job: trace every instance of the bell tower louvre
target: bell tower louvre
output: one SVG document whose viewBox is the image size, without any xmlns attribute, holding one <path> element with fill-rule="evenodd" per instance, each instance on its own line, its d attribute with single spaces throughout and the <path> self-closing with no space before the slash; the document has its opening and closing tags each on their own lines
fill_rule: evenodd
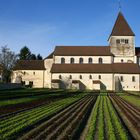
<svg viewBox="0 0 140 140">
<path fill-rule="evenodd" d="M 135 35 L 128 23 L 124 17 L 122 13 L 123 12 L 119 12 L 119 13 L 114 26 L 112 31 L 109 37 L 109 43 L 111 51 L 116 57 L 119 56 L 127 57 L 129 56 L 134 57 L 135 55 Z"/>
</svg>

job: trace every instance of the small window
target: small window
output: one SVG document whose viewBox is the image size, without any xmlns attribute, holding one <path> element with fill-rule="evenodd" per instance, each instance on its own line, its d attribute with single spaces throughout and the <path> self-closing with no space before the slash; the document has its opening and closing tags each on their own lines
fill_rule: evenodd
<svg viewBox="0 0 140 140">
<path fill-rule="evenodd" d="M 89 79 L 92 79 L 92 75 L 89 75 Z"/>
<path fill-rule="evenodd" d="M 62 79 L 62 77 L 63 76 L 59 75 L 59 79 Z"/>
<path fill-rule="evenodd" d="M 122 75 L 120 78 L 121 82 L 125 81 L 124 80 Z"/>
<path fill-rule="evenodd" d="M 120 39 L 117 39 L 116 42 L 116 44 L 120 44 Z"/>
<path fill-rule="evenodd" d="M 74 64 L 74 58 L 71 58 L 70 61 L 71 64 Z"/>
<path fill-rule="evenodd" d="M 29 87 L 32 88 L 33 86 L 33 81 L 29 81 Z"/>
<path fill-rule="evenodd" d="M 135 76 L 132 76 L 132 82 L 135 82 Z"/>
<path fill-rule="evenodd" d="M 35 72 L 33 72 L 33 75 L 35 75 Z"/>
<path fill-rule="evenodd" d="M 80 64 L 83 64 L 83 58 L 80 58 L 79 61 Z"/>
<path fill-rule="evenodd" d="M 121 63 L 125 62 L 123 61 L 125 60 L 121 59 Z"/>
<path fill-rule="evenodd" d="M 101 58 L 99 58 L 99 64 L 102 64 L 103 63 L 103 59 Z"/>
<path fill-rule="evenodd" d="M 72 75 L 70 75 L 69 78 L 72 79 Z"/>
<path fill-rule="evenodd" d="M 121 43 L 125 43 L 125 39 L 121 39 Z"/>
<path fill-rule="evenodd" d="M 82 79 L 82 75 L 80 75 L 79 78 Z"/>
<path fill-rule="evenodd" d="M 25 70 L 23 74 L 25 75 L 26 74 Z"/>
<path fill-rule="evenodd" d="M 129 40 L 127 39 L 125 39 L 125 44 L 129 44 Z"/>
<path fill-rule="evenodd" d="M 88 62 L 90 63 L 88 64 L 92 64 L 92 58 L 89 58 Z"/>
<path fill-rule="evenodd" d="M 65 64 L 65 58 L 61 58 L 61 64 Z"/>
<path fill-rule="evenodd" d="M 100 74 L 98 78 L 101 79 L 101 75 Z"/>
</svg>

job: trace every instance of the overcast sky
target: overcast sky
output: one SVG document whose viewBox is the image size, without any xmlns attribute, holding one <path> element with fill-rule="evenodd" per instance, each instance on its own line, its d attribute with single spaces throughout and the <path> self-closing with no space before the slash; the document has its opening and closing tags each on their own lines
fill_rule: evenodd
<svg viewBox="0 0 140 140">
<path fill-rule="evenodd" d="M 62 45 L 94 45 L 108 45 L 107 40 L 110 34 L 119 11 L 118 0 L 0 0 L 0 46 L 8 45 L 9 48 L 17 53 L 25 45 L 29 47 L 32 52 L 37 54 L 40 53 L 44 57 L 45 57 L 54 50 L 55 46 Z M 140 0 L 121 0 L 122 8 L 122 12 L 127 20 L 132 29 L 136 35 L 136 46 L 139 47 L 140 45 Z"/>
</svg>

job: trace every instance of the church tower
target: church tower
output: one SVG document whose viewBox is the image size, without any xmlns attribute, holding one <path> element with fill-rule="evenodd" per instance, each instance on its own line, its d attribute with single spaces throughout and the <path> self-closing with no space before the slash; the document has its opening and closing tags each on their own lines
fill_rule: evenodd
<svg viewBox="0 0 140 140">
<path fill-rule="evenodd" d="M 116 62 L 121 60 L 122 62 L 122 59 L 126 57 L 127 58 L 126 62 L 130 60 L 131 61 L 134 62 L 135 62 L 135 35 L 129 25 L 121 12 L 119 12 L 118 16 L 112 31 L 110 36 L 109 39 L 109 44 L 111 52 L 113 53 L 116 58 Z M 118 60 L 117 58 L 118 56 Z M 130 56 L 130 59 L 129 58 Z"/>
</svg>

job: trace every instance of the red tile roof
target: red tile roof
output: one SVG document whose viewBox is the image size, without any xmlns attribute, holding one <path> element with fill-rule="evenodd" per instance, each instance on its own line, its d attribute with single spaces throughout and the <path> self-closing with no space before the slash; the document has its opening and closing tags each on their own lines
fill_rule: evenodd
<svg viewBox="0 0 140 140">
<path fill-rule="evenodd" d="M 56 46 L 54 53 L 55 56 L 112 56 L 112 52 L 111 54 L 109 46 Z"/>
<path fill-rule="evenodd" d="M 52 52 L 52 53 L 48 55 L 45 59 L 52 59 L 53 57 L 54 52 Z"/>
<path fill-rule="evenodd" d="M 116 63 L 112 64 L 53 64 L 51 71 L 53 73 L 114 73 L 131 74 L 140 74 L 140 68 L 137 64 L 131 63 Z"/>
<path fill-rule="evenodd" d="M 113 28 L 112 32 L 110 36 L 135 36 L 135 35 L 129 25 L 121 12 L 119 12 L 117 19 Z"/>
<path fill-rule="evenodd" d="M 20 62 L 19 60 L 14 68 L 14 70 L 45 70 L 44 61 L 42 60 L 20 60 Z"/>
</svg>

